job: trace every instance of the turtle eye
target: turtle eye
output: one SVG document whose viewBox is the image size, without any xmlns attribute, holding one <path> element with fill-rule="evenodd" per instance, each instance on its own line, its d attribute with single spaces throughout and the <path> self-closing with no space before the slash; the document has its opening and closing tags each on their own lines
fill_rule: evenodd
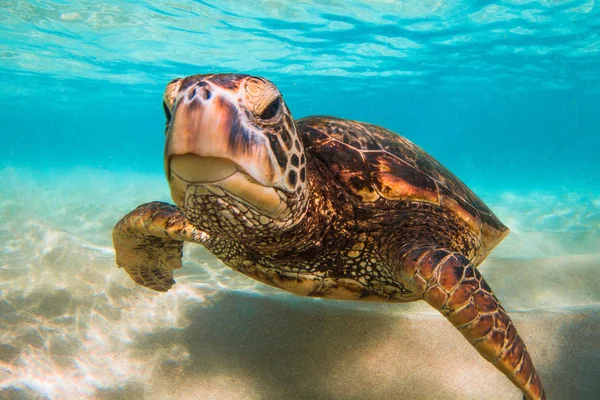
<svg viewBox="0 0 600 400">
<path fill-rule="evenodd" d="M 259 116 L 260 119 L 266 120 L 270 119 L 276 116 L 279 111 L 281 107 L 281 99 L 280 97 L 276 97 L 265 109 Z"/>
<path fill-rule="evenodd" d="M 165 114 L 166 120 L 167 125 L 170 124 L 172 116 L 170 111 L 166 103 L 166 102 L 163 101 L 162 106 L 163 104 L 163 109 Z"/>
</svg>

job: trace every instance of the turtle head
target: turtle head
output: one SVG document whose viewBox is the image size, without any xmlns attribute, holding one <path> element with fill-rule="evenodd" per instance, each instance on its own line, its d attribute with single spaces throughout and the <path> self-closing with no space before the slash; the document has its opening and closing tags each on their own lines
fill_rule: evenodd
<svg viewBox="0 0 600 400">
<path fill-rule="evenodd" d="M 209 232 L 234 225 L 243 225 L 249 228 L 273 224 L 286 225 L 305 197 L 306 171 L 303 146 L 297 134 L 294 121 L 277 87 L 266 79 L 245 75 L 222 74 L 218 75 L 197 75 L 171 81 L 166 87 L 163 104 L 167 120 L 165 154 L 165 169 L 173 200 L 193 222 Z"/>
</svg>

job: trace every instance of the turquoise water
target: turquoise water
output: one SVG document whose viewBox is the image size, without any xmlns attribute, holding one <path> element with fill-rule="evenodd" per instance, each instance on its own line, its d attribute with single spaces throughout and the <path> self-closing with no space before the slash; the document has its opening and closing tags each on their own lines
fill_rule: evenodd
<svg viewBox="0 0 600 400">
<path fill-rule="evenodd" d="M 301 399 L 405 398 L 410 399 L 518 399 L 519 393 L 504 376 L 487 364 L 441 316 L 424 304 L 397 305 L 345 303 L 299 298 L 265 287 L 227 269 L 203 249 L 189 246 L 174 290 L 160 295 L 134 285 L 115 265 L 110 232 L 117 220 L 136 205 L 153 200 L 170 201 L 162 163 L 164 120 L 161 103 L 164 85 L 175 77 L 206 72 L 239 72 L 264 76 L 277 84 L 295 118 L 316 114 L 328 114 L 383 125 L 414 141 L 452 170 L 488 203 L 513 231 L 480 268 L 510 312 L 530 350 L 551 399 L 600 399 L 600 272 L 600 6 L 594 1 L 328 1 L 285 2 L 189 1 L 168 2 L 74 1 L 0 1 L 0 97 L 3 108 L 0 118 L 0 398 L 93 399 Z"/>
</svg>

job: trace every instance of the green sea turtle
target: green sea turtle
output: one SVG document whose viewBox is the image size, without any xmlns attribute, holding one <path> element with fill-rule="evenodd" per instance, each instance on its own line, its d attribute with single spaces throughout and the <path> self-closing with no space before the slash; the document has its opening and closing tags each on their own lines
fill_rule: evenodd
<svg viewBox="0 0 600 400">
<path fill-rule="evenodd" d="M 510 231 L 459 179 L 416 145 L 389 130 L 365 123 L 322 116 L 309 117 L 294 121 L 277 87 L 266 79 L 243 74 L 195 75 L 169 82 L 163 97 L 166 120 L 165 170 L 175 206 L 157 201 L 141 205 L 118 222 L 113 231 L 117 265 L 125 269 L 136 283 L 158 291 L 167 291 L 174 283 L 172 271 L 181 267 L 183 242 L 200 243 L 228 266 L 259 281 L 299 295 L 338 299 L 401 302 L 424 300 L 442 313 L 486 359 L 504 373 L 530 399 L 546 398 L 530 356 L 512 321 L 476 267 Z"/>
</svg>

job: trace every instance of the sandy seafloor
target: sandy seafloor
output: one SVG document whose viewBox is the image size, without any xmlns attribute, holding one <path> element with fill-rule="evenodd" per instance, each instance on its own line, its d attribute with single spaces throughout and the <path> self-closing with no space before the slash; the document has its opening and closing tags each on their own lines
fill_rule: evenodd
<svg viewBox="0 0 600 400">
<path fill-rule="evenodd" d="M 177 285 L 165 295 L 135 285 L 124 272 L 115 266 L 110 232 L 117 219 L 137 205 L 152 200 L 169 200 L 166 182 L 159 176 L 84 168 L 74 168 L 43 172 L 8 167 L 0 170 L 0 397 L 4 399 L 467 399 L 521 399 L 520 394 L 504 376 L 484 360 L 443 317 L 423 303 L 404 304 L 372 304 L 301 298 L 268 288 L 226 268 L 199 246 L 186 246 L 184 268 L 176 272 Z M 600 399 L 600 195 L 490 192 L 480 194 L 513 231 L 481 267 L 482 272 L 511 315 L 526 342 L 551 399 Z"/>
</svg>

